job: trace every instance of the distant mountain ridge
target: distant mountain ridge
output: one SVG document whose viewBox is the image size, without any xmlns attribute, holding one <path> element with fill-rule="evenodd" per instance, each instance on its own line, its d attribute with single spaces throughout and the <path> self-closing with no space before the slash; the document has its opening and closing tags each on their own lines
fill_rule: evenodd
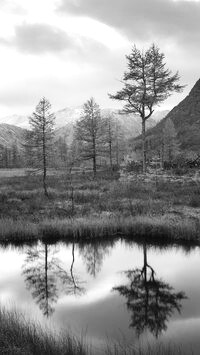
<svg viewBox="0 0 200 355">
<path fill-rule="evenodd" d="M 30 129 L 29 124 L 28 116 L 18 115 L 12 115 L 0 119 L 0 145 L 4 147 L 10 148 L 14 143 L 19 147 L 23 139 L 25 133 L 27 129 Z M 56 140 L 60 137 L 65 138 L 70 144 L 73 136 L 73 127 L 76 121 L 81 117 L 82 111 L 82 107 L 70 108 L 68 107 L 55 112 L 56 119 L 55 132 Z M 119 114 L 119 110 L 107 109 L 102 109 L 101 111 L 104 116 L 112 113 L 117 117 L 121 125 L 127 139 L 131 137 L 135 137 L 140 133 L 141 129 L 141 123 L 139 117 L 132 115 L 123 115 Z M 148 127 L 150 128 L 154 126 L 160 118 L 164 115 L 166 111 L 162 112 L 162 111 L 157 113 L 157 117 L 155 114 L 155 120 L 152 118 L 148 120 Z"/>
</svg>

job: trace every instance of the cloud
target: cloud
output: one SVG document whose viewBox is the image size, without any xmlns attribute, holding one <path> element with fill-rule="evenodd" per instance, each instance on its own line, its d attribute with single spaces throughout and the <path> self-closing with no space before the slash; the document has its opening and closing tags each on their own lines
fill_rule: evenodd
<svg viewBox="0 0 200 355">
<path fill-rule="evenodd" d="M 15 27 L 15 33 L 13 37 L 9 39 L 0 37 L 0 45 L 17 48 L 21 52 L 33 54 L 54 53 L 58 54 L 58 53 L 66 50 L 71 51 L 71 55 L 81 57 L 85 60 L 92 61 L 96 59 L 100 54 L 105 54 L 110 50 L 101 43 L 90 38 L 78 35 L 74 36 L 69 35 L 64 31 L 51 26 L 46 24 L 28 24 L 24 23 Z"/>
<path fill-rule="evenodd" d="M 63 31 L 45 24 L 27 24 L 25 23 L 21 25 L 15 27 L 15 36 L 13 40 L 12 39 L 12 44 L 18 48 L 21 51 L 32 53 L 56 52 L 64 50 L 68 48 L 72 48 L 74 45 L 72 38 L 70 37 Z"/>
<path fill-rule="evenodd" d="M 186 41 L 190 41 L 195 42 L 200 39 L 200 23 L 199 19 L 200 7 L 200 2 L 190 1 L 185 2 L 168 0 L 153 0 L 149 1 L 145 0 L 68 0 L 62 0 L 58 10 L 62 12 L 72 13 L 78 15 L 92 17 L 108 25 L 112 26 L 125 33 L 132 40 L 140 40 L 145 41 L 160 38 L 172 39 L 185 44 Z"/>
</svg>

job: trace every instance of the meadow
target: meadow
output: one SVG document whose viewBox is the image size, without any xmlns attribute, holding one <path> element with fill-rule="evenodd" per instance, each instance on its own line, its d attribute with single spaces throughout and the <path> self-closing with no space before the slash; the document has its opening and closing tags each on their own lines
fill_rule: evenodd
<svg viewBox="0 0 200 355">
<path fill-rule="evenodd" d="M 0 240 L 5 241 L 25 241 L 39 239 L 66 239 L 79 241 L 84 239 L 121 237 L 156 239 L 162 242 L 167 240 L 192 242 L 199 243 L 200 221 L 199 217 L 200 207 L 200 183 L 193 179 L 187 179 L 179 177 L 166 179 L 162 175 L 146 181 L 142 175 L 123 178 L 117 173 L 112 174 L 108 171 L 99 172 L 96 180 L 92 179 L 90 172 L 83 173 L 76 171 L 70 176 L 62 172 L 54 173 L 48 176 L 48 197 L 44 196 L 42 185 L 42 176 L 30 173 L 18 173 L 14 171 L 7 174 L 0 174 Z"/>
</svg>

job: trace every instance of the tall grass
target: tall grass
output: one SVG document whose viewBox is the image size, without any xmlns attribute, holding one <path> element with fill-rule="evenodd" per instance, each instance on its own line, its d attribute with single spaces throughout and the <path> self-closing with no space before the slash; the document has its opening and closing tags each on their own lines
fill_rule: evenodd
<svg viewBox="0 0 200 355">
<path fill-rule="evenodd" d="M 200 233 L 200 224 L 196 220 L 191 218 L 185 219 L 175 217 L 170 215 L 166 215 L 157 217 L 142 216 L 128 217 L 123 217 L 106 214 L 101 216 L 84 218 L 46 219 L 39 223 L 34 223 L 21 220 L 4 219 L 0 221 L 0 241 L 16 241 L 20 242 L 25 241 L 30 241 L 38 239 L 60 239 L 81 241 L 102 238 L 115 238 L 120 236 L 124 238 L 144 238 L 150 241 L 156 239 L 160 242 L 168 240 L 169 241 L 193 241 L 197 243 L 200 241 L 199 237 Z"/>
<path fill-rule="evenodd" d="M 15 310 L 7 310 L 4 308 L 0 308 L 0 354 L 3 355 L 96 355 L 96 350 L 87 344 L 86 340 L 82 338 L 77 338 L 70 333 L 64 330 L 58 333 L 53 332 L 52 330 L 46 329 L 39 324 L 26 319 L 25 315 Z M 171 345 L 170 344 L 164 345 L 160 343 L 151 344 L 147 345 L 143 344 L 138 346 L 134 345 L 129 346 L 123 343 L 111 343 L 111 340 L 107 345 L 105 340 L 105 346 L 98 350 L 98 354 L 107 355 L 182 355 L 182 350 L 181 346 Z M 189 355 L 192 354 L 192 350 L 186 353 Z"/>
<path fill-rule="evenodd" d="M 89 353 L 84 343 L 70 334 L 64 332 L 57 335 L 52 333 L 51 331 L 45 330 L 38 324 L 25 320 L 24 315 L 16 311 L 8 311 L 4 309 L 0 309 L 0 354 L 13 355 L 85 355 Z"/>
<path fill-rule="evenodd" d="M 181 346 L 168 344 L 165 345 L 161 343 L 157 343 L 154 345 L 140 346 L 139 347 L 135 346 L 128 346 L 118 343 L 112 345 L 108 345 L 105 350 L 105 355 L 181 355 L 183 354 L 183 350 Z M 189 350 L 186 355 L 193 355 L 193 352 Z M 184 354 L 186 354 L 185 351 Z"/>
</svg>

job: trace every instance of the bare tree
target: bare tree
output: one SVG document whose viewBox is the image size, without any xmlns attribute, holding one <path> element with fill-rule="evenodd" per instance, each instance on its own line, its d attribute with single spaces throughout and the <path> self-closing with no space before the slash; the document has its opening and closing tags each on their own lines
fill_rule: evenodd
<svg viewBox="0 0 200 355">
<path fill-rule="evenodd" d="M 179 78 L 178 72 L 172 74 L 170 70 L 166 68 L 166 63 L 164 62 L 165 56 L 156 45 L 152 44 L 145 52 L 141 51 L 135 46 L 134 46 L 130 55 L 126 56 L 128 63 L 128 69 L 124 74 L 122 82 L 124 87 L 114 95 L 108 95 L 113 99 L 126 102 L 123 111 L 125 113 L 131 113 L 136 114 L 141 117 L 142 122 L 143 162 L 143 172 L 146 172 L 146 147 L 145 143 L 146 137 L 146 121 L 154 113 L 154 108 L 162 102 L 175 91 L 179 93 L 182 89 L 184 87 L 178 84 Z"/>
</svg>

